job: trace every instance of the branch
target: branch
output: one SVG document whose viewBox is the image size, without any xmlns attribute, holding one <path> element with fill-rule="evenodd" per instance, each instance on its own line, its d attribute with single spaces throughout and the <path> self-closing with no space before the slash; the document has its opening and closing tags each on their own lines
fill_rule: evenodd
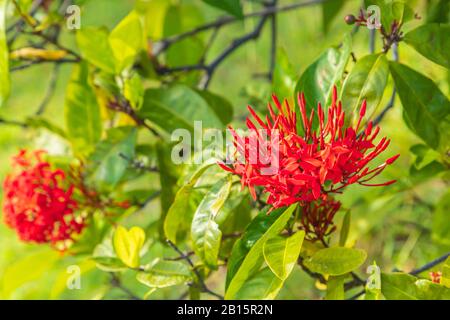
<svg viewBox="0 0 450 320">
<path fill-rule="evenodd" d="M 142 161 L 136 160 L 128 157 L 124 154 L 123 153 L 119 153 L 119 156 L 125 160 L 128 161 L 131 166 L 138 170 L 146 171 L 151 172 L 159 172 L 159 170 L 158 168 L 153 166 L 149 166 L 145 165 Z"/>
<path fill-rule="evenodd" d="M 13 120 L 8 120 L 1 118 L 0 119 L 0 124 L 15 126 L 18 126 L 23 128 L 27 128 L 29 126 L 25 123 Z"/>
<path fill-rule="evenodd" d="M 396 90 L 395 85 L 394 86 L 390 99 L 388 103 L 382 111 L 377 117 L 372 124 L 376 125 L 380 123 L 390 109 L 394 106 L 396 94 Z M 399 58 L 398 49 L 398 44 L 394 43 L 392 46 L 393 60 L 398 62 Z"/>
<path fill-rule="evenodd" d="M 273 76 L 276 63 L 277 33 L 277 27 L 276 14 L 272 14 L 270 17 L 271 35 L 271 39 L 270 60 L 268 77 L 269 81 L 273 81 Z M 272 5 L 272 7 L 276 7 L 277 4 L 277 0 L 273 0 Z"/>
<path fill-rule="evenodd" d="M 202 32 L 212 29 L 219 28 L 232 23 L 240 21 L 244 19 L 256 17 L 267 17 L 277 13 L 284 12 L 300 8 L 323 3 L 331 0 L 311 0 L 300 3 L 296 3 L 280 6 L 268 7 L 262 10 L 246 14 L 241 18 L 239 18 L 232 16 L 227 16 L 220 18 L 215 21 L 202 25 L 191 30 L 180 34 L 169 37 L 158 42 L 154 44 L 154 50 L 153 55 L 158 55 L 169 48 L 169 46 L 184 39 L 195 35 Z"/>
<path fill-rule="evenodd" d="M 23 70 L 33 66 L 48 63 L 62 64 L 69 63 L 79 63 L 79 60 L 75 59 L 63 59 L 59 60 L 37 60 L 29 61 L 21 65 L 16 66 L 10 68 L 10 72 L 13 72 Z"/>
<path fill-rule="evenodd" d="M 43 100 L 42 101 L 37 110 L 35 114 L 36 115 L 40 115 L 44 113 L 47 106 L 51 100 L 56 88 L 58 75 L 59 71 L 59 64 L 55 64 L 51 76 L 48 88 Z"/>
<path fill-rule="evenodd" d="M 111 273 L 112 278 L 111 281 L 111 286 L 119 289 L 128 295 L 130 299 L 135 300 L 142 300 L 138 297 L 122 284 L 119 278 L 115 274 Z"/>
<path fill-rule="evenodd" d="M 166 240 L 166 241 L 170 247 L 178 253 L 181 259 L 186 261 L 191 267 L 197 278 L 201 287 L 202 292 L 204 292 L 214 296 L 223 301 L 224 297 L 210 290 L 206 285 L 203 277 L 197 269 L 196 269 L 194 264 L 190 258 L 189 255 L 184 254 L 172 241 L 168 240 Z"/>
<path fill-rule="evenodd" d="M 408 273 L 412 275 L 417 275 L 434 267 L 439 264 L 443 262 L 450 256 L 450 252 L 426 264 L 425 265 L 410 272 Z"/>
</svg>

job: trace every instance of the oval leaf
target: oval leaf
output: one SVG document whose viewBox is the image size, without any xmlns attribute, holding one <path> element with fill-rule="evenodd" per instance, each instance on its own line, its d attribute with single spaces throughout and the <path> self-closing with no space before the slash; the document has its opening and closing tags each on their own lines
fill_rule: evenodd
<svg viewBox="0 0 450 320">
<path fill-rule="evenodd" d="M 404 41 L 410 45 L 421 54 L 428 59 L 447 68 L 450 68 L 450 41 L 448 40 L 450 32 L 450 24 L 443 24 L 433 23 L 421 26 L 407 33 L 404 38 Z"/>
<path fill-rule="evenodd" d="M 367 256 L 364 250 L 340 247 L 336 247 L 334 248 L 328 248 L 317 251 L 314 255 L 304 261 L 305 264 L 311 271 L 325 275 L 329 275 L 336 276 L 345 274 L 354 270 L 361 266 Z"/>
<path fill-rule="evenodd" d="M 263 251 L 265 260 L 267 264 L 274 274 L 282 280 L 286 280 L 296 264 L 302 245 L 305 233 L 304 231 L 300 231 L 287 238 L 276 237 L 267 241 L 264 245 Z"/>
<path fill-rule="evenodd" d="M 390 62 L 389 67 L 404 109 L 407 122 L 413 131 L 431 147 L 436 150 L 439 146 L 441 138 L 440 128 L 441 122 L 449 122 L 446 118 L 450 113 L 450 102 L 433 81 L 412 69 L 402 64 L 394 62 Z"/>
<path fill-rule="evenodd" d="M 141 228 L 137 227 L 132 227 L 130 230 L 126 230 L 123 226 L 118 226 L 114 233 L 113 242 L 115 252 L 119 259 L 127 266 L 131 268 L 135 268 L 139 267 L 140 263 L 140 252 L 145 241 L 145 232 Z"/>
<path fill-rule="evenodd" d="M 181 262 L 175 261 L 168 261 L 160 260 L 148 270 L 138 273 L 136 277 L 138 281 L 149 287 L 154 288 L 163 288 L 176 285 L 184 284 L 188 282 L 192 281 L 192 276 L 190 270 L 188 266 Z"/>
</svg>

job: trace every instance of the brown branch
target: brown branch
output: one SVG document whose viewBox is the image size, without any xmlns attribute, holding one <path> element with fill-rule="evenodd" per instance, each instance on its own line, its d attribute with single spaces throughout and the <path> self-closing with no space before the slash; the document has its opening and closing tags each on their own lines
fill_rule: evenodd
<svg viewBox="0 0 450 320">
<path fill-rule="evenodd" d="M 186 261 L 191 267 L 199 282 L 200 287 L 201 291 L 207 293 L 216 297 L 221 300 L 225 298 L 221 295 L 216 293 L 209 289 L 205 283 L 204 279 L 200 272 L 196 269 L 194 264 L 190 258 L 189 255 L 183 253 L 172 241 L 168 240 L 166 240 L 166 241 L 170 247 L 178 253 L 181 259 Z"/>
</svg>

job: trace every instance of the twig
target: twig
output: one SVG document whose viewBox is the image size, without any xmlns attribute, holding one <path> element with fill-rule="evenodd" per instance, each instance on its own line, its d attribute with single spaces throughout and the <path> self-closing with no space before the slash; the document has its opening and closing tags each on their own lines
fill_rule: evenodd
<svg viewBox="0 0 450 320">
<path fill-rule="evenodd" d="M 159 169 L 156 167 L 152 166 L 148 166 L 146 165 L 141 161 L 136 160 L 128 157 L 124 154 L 123 153 L 119 153 L 119 156 L 130 163 L 131 166 L 138 170 L 146 171 L 151 172 L 159 172 Z"/>
<path fill-rule="evenodd" d="M 311 277 L 316 279 L 320 281 L 320 282 L 325 284 L 326 282 L 325 278 L 320 274 L 312 271 L 304 265 L 303 260 L 304 259 L 300 257 L 297 262 L 300 267 Z"/>
<path fill-rule="evenodd" d="M 51 100 L 52 97 L 56 88 L 59 70 L 59 64 L 55 64 L 51 76 L 48 88 L 44 97 L 44 98 L 40 104 L 35 114 L 40 115 L 44 113 L 47 106 Z"/>
<path fill-rule="evenodd" d="M 200 289 L 204 292 L 214 296 L 223 301 L 224 297 L 214 292 L 207 287 L 203 278 L 203 277 L 197 269 L 196 269 L 194 264 L 188 255 L 184 254 L 172 241 L 168 240 L 166 240 L 166 241 L 170 247 L 178 253 L 181 259 L 186 261 L 191 267 L 197 278 L 201 287 Z"/>
<path fill-rule="evenodd" d="M 218 20 L 202 25 L 191 30 L 183 33 L 166 38 L 155 44 L 155 49 L 153 53 L 154 55 L 158 55 L 164 51 L 168 49 L 169 46 L 184 39 L 205 31 L 216 28 L 219 28 L 229 24 L 249 18 L 258 17 L 267 17 L 273 14 L 292 10 L 313 5 L 320 4 L 329 0 L 311 0 L 300 3 L 296 3 L 280 6 L 268 7 L 262 10 L 246 14 L 241 18 L 230 16 L 226 16 L 218 19 Z"/>
<path fill-rule="evenodd" d="M 62 64 L 69 63 L 77 63 L 80 61 L 76 59 L 61 59 L 59 60 L 36 60 L 27 62 L 21 65 L 20 65 L 10 68 L 10 72 L 13 72 L 23 70 L 33 66 L 48 63 Z"/>
<path fill-rule="evenodd" d="M 443 262 L 450 256 L 450 252 L 426 264 L 425 265 L 410 272 L 409 274 L 413 275 L 417 275 L 432 268 L 437 265 Z"/>
<path fill-rule="evenodd" d="M 258 38 L 265 23 L 267 19 L 267 16 L 263 16 L 258 24 L 253 31 L 241 37 L 234 40 L 233 41 L 228 48 L 227 48 L 212 62 L 206 67 L 206 73 L 201 81 L 199 86 L 201 89 L 205 89 L 208 87 L 214 73 L 220 64 L 231 54 L 239 48 L 244 44 L 251 40 L 257 39 Z"/>
<path fill-rule="evenodd" d="M 269 81 L 272 81 L 276 63 L 277 40 L 277 22 L 276 15 L 275 13 L 270 16 L 271 38 L 270 59 L 269 70 L 268 77 Z M 273 0 L 272 3 L 272 7 L 276 7 L 277 4 L 277 0 Z"/>
<path fill-rule="evenodd" d="M 29 126 L 26 123 L 13 120 L 8 120 L 1 118 L 0 119 L 0 124 L 15 126 L 18 126 L 23 128 L 27 128 Z"/>
<path fill-rule="evenodd" d="M 135 300 L 142 300 L 138 297 L 121 283 L 120 279 L 115 274 L 111 273 L 112 278 L 111 281 L 111 286 L 119 289 L 128 295 L 130 299 Z"/>
<path fill-rule="evenodd" d="M 390 109 L 393 108 L 395 101 L 396 95 L 396 91 L 395 84 L 389 101 L 382 111 L 376 118 L 373 122 L 374 126 L 380 123 Z M 395 43 L 392 45 L 393 61 L 398 61 L 399 57 L 398 52 L 398 45 L 399 44 Z"/>
</svg>

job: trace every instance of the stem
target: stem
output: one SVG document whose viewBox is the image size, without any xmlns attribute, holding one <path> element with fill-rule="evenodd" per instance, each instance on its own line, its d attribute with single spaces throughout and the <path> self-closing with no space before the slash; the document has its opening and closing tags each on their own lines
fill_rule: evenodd
<svg viewBox="0 0 450 320">
<path fill-rule="evenodd" d="M 197 278 L 199 282 L 202 292 L 204 292 L 214 296 L 223 301 L 224 297 L 219 294 L 216 293 L 209 289 L 205 283 L 203 276 L 200 273 L 196 268 L 189 255 L 185 254 L 171 241 L 167 239 L 166 241 L 170 247 L 178 253 L 181 259 L 186 261 L 191 267 Z"/>
</svg>

